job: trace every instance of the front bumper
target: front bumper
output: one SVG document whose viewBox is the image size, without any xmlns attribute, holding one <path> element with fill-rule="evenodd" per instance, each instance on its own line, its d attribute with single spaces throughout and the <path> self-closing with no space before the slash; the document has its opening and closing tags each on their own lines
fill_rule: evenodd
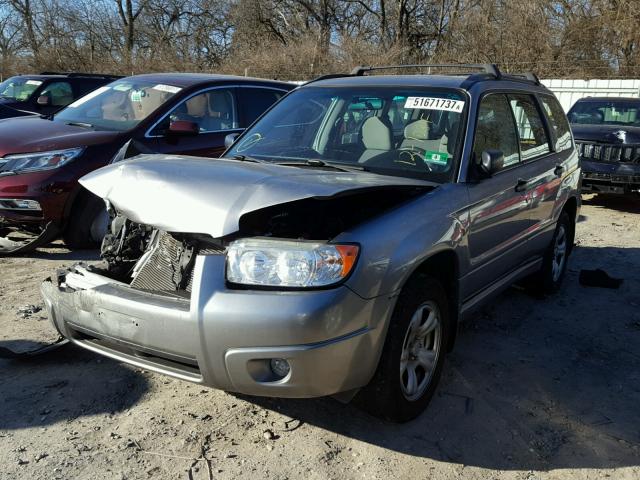
<svg viewBox="0 0 640 480">
<path fill-rule="evenodd" d="M 285 397 L 310 397 L 330 395 L 355 389 L 366 385 L 375 371 L 384 339 L 384 331 L 395 299 L 387 296 L 368 300 L 361 298 L 345 286 L 324 290 L 286 292 L 230 289 L 224 279 L 224 255 L 202 255 L 196 259 L 191 298 L 138 290 L 82 269 L 64 276 L 58 282 L 49 280 L 43 283 L 42 291 L 50 318 L 61 334 L 79 346 L 140 367 L 215 388 L 253 395 Z M 291 373 L 277 380 L 268 367 L 271 358 L 287 359 Z"/>
<path fill-rule="evenodd" d="M 640 190 L 640 164 L 636 163 L 612 162 L 597 162 L 586 160 L 582 160 L 582 191 L 586 193 L 628 193 L 632 191 Z"/>
<path fill-rule="evenodd" d="M 0 224 L 15 225 L 36 225 L 43 226 L 51 222 L 59 224 L 63 222 L 67 201 L 77 185 L 65 179 L 61 181 L 55 180 L 60 173 L 56 170 L 18 174 L 6 174 L 0 175 L 0 199 L 23 200 L 37 201 L 41 209 L 37 210 L 0 208 Z"/>
</svg>

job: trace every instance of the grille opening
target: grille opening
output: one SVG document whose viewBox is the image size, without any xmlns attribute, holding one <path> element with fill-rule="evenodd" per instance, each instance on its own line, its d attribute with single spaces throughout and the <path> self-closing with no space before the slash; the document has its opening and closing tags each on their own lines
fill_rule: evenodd
<svg viewBox="0 0 640 480">
<path fill-rule="evenodd" d="M 579 156 L 584 159 L 613 163 L 640 163 L 640 145 L 616 144 L 611 144 L 592 142 L 575 141 Z"/>
<path fill-rule="evenodd" d="M 213 247 L 209 245 L 203 246 L 198 242 L 187 239 L 179 240 L 167 232 L 159 231 L 157 240 L 150 245 L 148 251 L 151 252 L 144 262 L 131 283 L 131 287 L 142 290 L 177 294 L 184 297 L 189 296 L 192 288 L 193 278 L 193 269 L 197 255 L 223 254 L 225 249 Z"/>
</svg>

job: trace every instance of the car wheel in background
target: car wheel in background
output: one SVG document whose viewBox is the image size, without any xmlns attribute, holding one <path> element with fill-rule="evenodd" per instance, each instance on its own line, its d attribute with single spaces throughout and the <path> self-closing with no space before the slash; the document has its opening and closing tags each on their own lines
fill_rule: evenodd
<svg viewBox="0 0 640 480">
<path fill-rule="evenodd" d="M 104 201 L 100 198 L 83 188 L 76 198 L 72 207 L 69 220 L 63 234 L 63 240 L 68 247 L 73 249 L 82 248 L 94 248 L 99 245 L 107 230 L 109 219 Z"/>
<path fill-rule="evenodd" d="M 413 419 L 423 412 L 433 395 L 440 378 L 451 328 L 447 297 L 441 284 L 434 278 L 422 275 L 410 281 L 403 289 L 399 297 L 391 319 L 380 362 L 371 382 L 358 393 L 354 402 L 373 415 L 396 422 L 405 422 Z"/>
</svg>

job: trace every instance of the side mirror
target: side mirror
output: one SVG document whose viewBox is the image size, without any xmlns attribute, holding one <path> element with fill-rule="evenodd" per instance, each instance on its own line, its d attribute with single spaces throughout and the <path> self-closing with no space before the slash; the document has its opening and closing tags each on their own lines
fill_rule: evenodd
<svg viewBox="0 0 640 480">
<path fill-rule="evenodd" d="M 199 132 L 199 125 L 195 122 L 184 120 L 174 120 L 169 124 L 168 134 L 172 135 L 181 136 L 188 136 L 197 135 Z"/>
<path fill-rule="evenodd" d="M 502 151 L 494 149 L 489 149 L 482 152 L 479 160 L 478 165 L 480 171 L 487 176 L 492 176 L 494 173 L 502 168 L 504 163 L 504 155 Z"/>
<path fill-rule="evenodd" d="M 224 143 L 226 149 L 230 148 L 236 140 L 240 134 L 240 132 L 234 132 L 236 133 L 231 133 L 225 136 Z"/>
<path fill-rule="evenodd" d="M 40 95 L 37 99 L 37 105 L 42 106 L 48 106 L 51 104 L 51 100 L 49 96 L 45 94 L 46 95 Z"/>
</svg>

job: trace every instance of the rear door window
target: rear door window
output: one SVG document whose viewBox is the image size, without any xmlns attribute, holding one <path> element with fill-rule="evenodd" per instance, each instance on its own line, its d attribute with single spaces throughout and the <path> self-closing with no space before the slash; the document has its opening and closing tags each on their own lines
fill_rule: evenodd
<svg viewBox="0 0 640 480">
<path fill-rule="evenodd" d="M 521 158 L 525 161 L 543 155 L 550 152 L 549 140 L 539 111 L 537 107 L 533 96 L 525 94 L 508 94 L 509 101 L 516 123 L 519 139 Z"/>
<path fill-rule="evenodd" d="M 540 98 L 550 124 L 554 138 L 556 151 L 562 151 L 572 148 L 571 134 L 568 119 L 558 101 L 553 97 L 549 95 L 541 95 Z"/>
<path fill-rule="evenodd" d="M 277 90 L 261 88 L 243 88 L 237 89 L 240 100 L 241 120 L 244 127 L 248 126 L 254 122 L 263 112 L 282 97 L 285 92 Z"/>
<path fill-rule="evenodd" d="M 503 153 L 504 161 L 501 170 L 517 164 L 520 160 L 517 136 L 512 113 L 506 95 L 502 94 L 489 94 L 482 99 L 480 103 L 473 150 L 475 159 L 479 159 L 484 150 L 498 150 Z"/>
</svg>

